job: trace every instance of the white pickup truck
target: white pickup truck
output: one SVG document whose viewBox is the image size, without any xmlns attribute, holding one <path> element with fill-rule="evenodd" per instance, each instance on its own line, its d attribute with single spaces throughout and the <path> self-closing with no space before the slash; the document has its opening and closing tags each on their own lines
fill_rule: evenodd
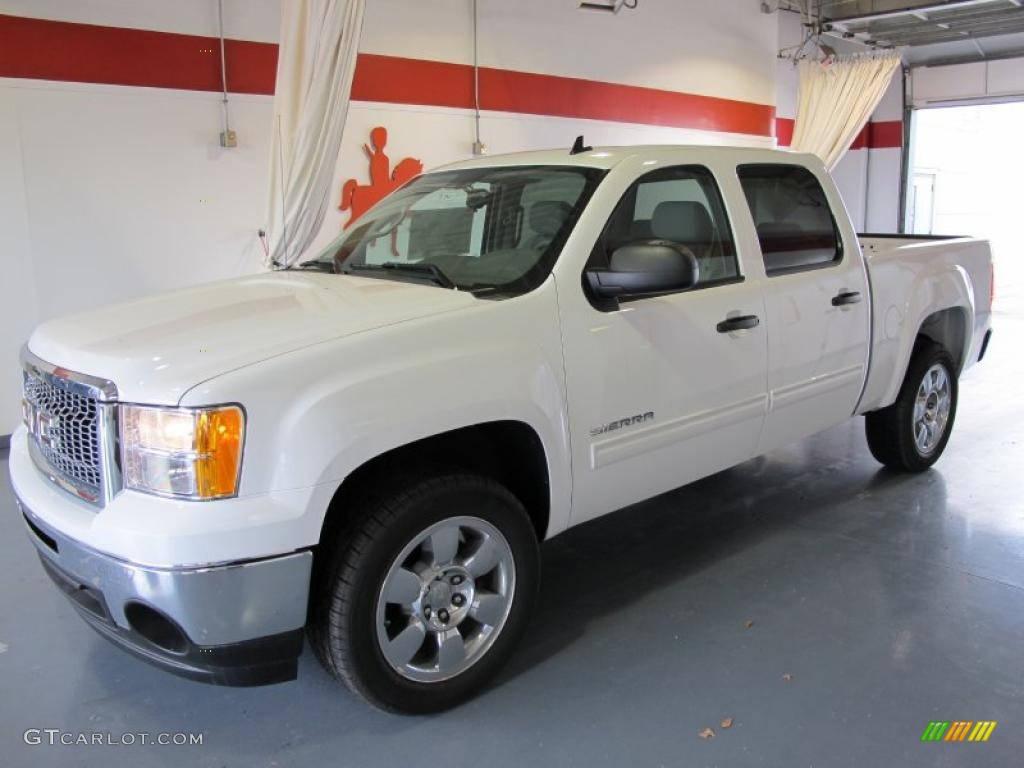
<svg viewBox="0 0 1024 768">
<path fill-rule="evenodd" d="M 383 709 L 432 712 L 463 701 L 493 676 L 523 633 L 540 578 L 539 543 L 575 525 L 696 480 L 864 413 L 873 456 L 897 470 L 922 471 L 938 459 L 953 428 L 959 374 L 982 357 L 990 336 L 991 270 L 988 243 L 964 238 L 857 237 L 831 177 L 813 157 L 768 150 L 700 147 L 578 148 L 471 160 L 422 175 L 379 203 L 319 255 L 290 268 L 183 290 L 44 323 L 24 347 L 24 423 L 11 438 L 10 471 L 27 527 L 47 572 L 98 632 L 137 655 L 183 676 L 233 686 L 294 679 L 305 633 L 323 665 L 363 698 Z"/>
</svg>

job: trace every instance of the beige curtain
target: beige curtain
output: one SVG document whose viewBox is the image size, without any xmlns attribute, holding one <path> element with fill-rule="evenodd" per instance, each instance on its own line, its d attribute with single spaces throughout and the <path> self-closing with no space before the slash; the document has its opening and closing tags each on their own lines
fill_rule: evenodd
<svg viewBox="0 0 1024 768">
<path fill-rule="evenodd" d="M 281 4 L 281 39 L 275 90 L 266 227 L 269 265 L 291 265 L 301 258 L 318 233 L 324 219 L 348 108 L 364 9 L 365 0 L 283 0 Z"/>
<path fill-rule="evenodd" d="M 900 57 L 894 51 L 880 54 L 872 53 L 834 59 L 828 62 L 805 60 L 799 62 L 799 91 L 797 112 L 791 150 L 812 153 L 821 158 L 829 171 L 834 168 L 862 129 L 881 100 L 895 72 L 901 65 Z"/>
</svg>

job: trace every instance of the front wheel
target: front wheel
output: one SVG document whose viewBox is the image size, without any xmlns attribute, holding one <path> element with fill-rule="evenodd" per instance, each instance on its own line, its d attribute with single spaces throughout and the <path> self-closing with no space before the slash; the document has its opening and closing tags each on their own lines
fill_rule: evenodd
<svg viewBox="0 0 1024 768">
<path fill-rule="evenodd" d="M 480 690 L 510 655 L 526 624 L 539 582 L 539 549 L 534 529 L 521 503 L 506 488 L 487 478 L 471 474 L 453 473 L 439 476 L 422 475 L 408 479 L 358 510 L 356 527 L 340 538 L 313 607 L 310 626 L 311 644 L 324 666 L 365 700 L 382 709 L 415 713 L 433 712 L 459 704 Z"/>
<path fill-rule="evenodd" d="M 869 448 L 876 459 L 890 468 L 911 472 L 921 472 L 936 462 L 944 450 L 951 433 L 957 406 L 958 386 L 953 359 L 943 347 L 929 340 L 920 341 L 913 355 L 904 381 L 896 401 L 886 408 L 866 414 L 866 431 Z"/>
</svg>

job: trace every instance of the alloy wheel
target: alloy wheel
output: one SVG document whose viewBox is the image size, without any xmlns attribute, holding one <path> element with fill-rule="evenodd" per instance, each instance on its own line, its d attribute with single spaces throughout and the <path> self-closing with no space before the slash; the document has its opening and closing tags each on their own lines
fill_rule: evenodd
<svg viewBox="0 0 1024 768">
<path fill-rule="evenodd" d="M 459 675 L 483 657 L 498 636 L 508 617 L 515 591 L 515 563 L 508 541 L 495 526 L 478 517 L 460 516 L 443 520 L 418 533 L 394 560 L 384 580 L 377 599 L 376 619 L 378 644 L 387 664 L 404 678 L 419 682 L 439 682 Z"/>
</svg>

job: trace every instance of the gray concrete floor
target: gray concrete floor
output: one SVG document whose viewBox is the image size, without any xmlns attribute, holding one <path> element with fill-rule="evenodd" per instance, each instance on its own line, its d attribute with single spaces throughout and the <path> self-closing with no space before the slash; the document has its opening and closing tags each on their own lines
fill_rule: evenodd
<svg viewBox="0 0 1024 768">
<path fill-rule="evenodd" d="M 997 315 L 997 332 L 988 359 L 962 381 L 960 413 L 946 454 L 934 470 L 914 477 L 891 474 L 874 463 L 864 444 L 861 419 L 665 496 L 569 532 L 544 545 L 542 602 L 522 648 L 499 682 L 480 698 L 454 711 L 427 719 L 388 716 L 369 709 L 332 681 L 306 652 L 296 682 L 263 689 L 220 689 L 173 678 L 116 650 L 88 629 L 44 575 L 23 532 L 4 472 L 0 481 L 0 765 L 392 766 L 398 764 L 588 766 L 873 766 L 1020 765 L 1024 744 L 1024 487 L 1023 312 Z M 27 728 L 57 728 L 71 732 L 202 732 L 203 746 L 26 746 L 22 734 Z M 930 720 L 998 720 L 989 743 L 919 743 Z M 703 741 L 697 733 L 710 725 L 717 737 Z"/>
</svg>

